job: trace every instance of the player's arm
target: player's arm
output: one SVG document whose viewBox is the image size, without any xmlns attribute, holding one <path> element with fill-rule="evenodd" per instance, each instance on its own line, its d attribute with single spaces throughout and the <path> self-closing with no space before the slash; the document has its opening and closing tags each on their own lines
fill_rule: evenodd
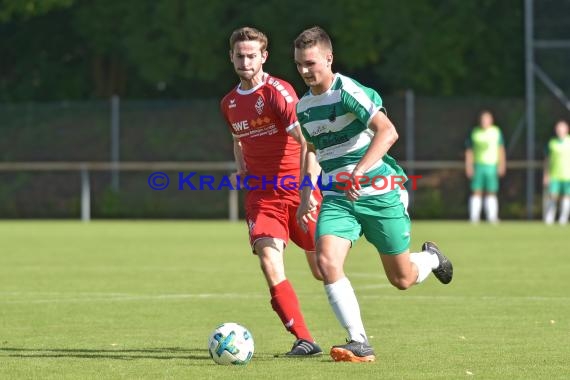
<svg viewBox="0 0 570 380">
<path fill-rule="evenodd" d="M 312 194 L 313 187 L 309 186 L 303 186 L 300 193 L 300 204 L 297 210 L 297 220 L 300 226 L 307 232 L 307 224 L 311 221 L 316 222 L 315 213 L 317 209 L 318 203 L 314 198 Z M 312 173 L 317 173 L 317 177 L 320 171 L 320 167 L 316 159 L 315 148 L 311 143 L 306 142 L 304 165 L 302 167 L 301 178 L 310 175 L 312 179 L 313 177 Z M 312 183 L 315 184 L 316 180 Z"/>
<path fill-rule="evenodd" d="M 473 177 L 474 169 L 474 158 L 473 149 L 468 147 L 465 151 L 465 171 L 467 178 L 471 178 Z"/>
<path fill-rule="evenodd" d="M 384 112 L 378 110 L 368 123 L 368 128 L 375 133 L 366 152 L 357 164 L 352 173 L 351 178 L 351 182 L 357 185 L 350 187 L 347 191 L 347 197 L 350 201 L 358 199 L 360 186 L 358 184 L 359 180 L 363 177 L 366 172 L 385 155 L 393 144 L 397 141 L 399 137 L 395 127 Z"/>
<path fill-rule="evenodd" d="M 473 141 L 472 137 L 473 131 L 470 132 L 465 141 L 465 173 L 467 178 L 471 179 L 474 174 L 474 154 Z"/>
<path fill-rule="evenodd" d="M 499 158 L 498 165 L 498 173 L 500 177 L 504 176 L 506 172 L 506 151 L 504 145 L 504 140 L 501 132 L 500 134 L 499 149 L 498 160 Z"/>
<path fill-rule="evenodd" d="M 308 154 L 308 146 L 309 144 L 304 137 L 301 131 L 300 125 L 297 123 L 288 133 L 299 143 L 301 147 L 300 158 L 300 181 L 302 181 L 305 175 L 310 176 L 312 185 L 314 185 L 317 183 L 317 179 L 321 169 L 316 159 L 314 152 L 314 150 L 312 154 Z"/>
<path fill-rule="evenodd" d="M 543 167 L 543 186 L 545 186 L 545 187 L 549 185 L 550 177 L 549 173 L 550 161 L 549 149 L 547 148 L 545 152 L 545 157 Z"/>
<path fill-rule="evenodd" d="M 506 172 L 506 153 L 504 145 L 500 145 L 499 148 L 499 154 L 498 159 L 499 157 L 498 168 L 498 173 L 500 177 L 504 176 Z"/>
<path fill-rule="evenodd" d="M 230 177 L 230 180 L 233 186 L 235 187 L 237 183 L 237 176 L 243 176 L 247 173 L 247 169 L 243 155 L 242 145 L 238 137 L 233 136 L 233 149 L 234 157 L 236 165 L 236 172 L 232 173 Z"/>
<path fill-rule="evenodd" d="M 307 142 L 301 130 L 296 111 L 296 105 L 298 101 L 297 95 L 291 85 L 286 82 L 282 82 L 283 90 L 279 91 L 273 91 L 272 104 L 276 113 L 280 115 L 282 123 L 287 126 L 286 130 L 288 134 L 294 138 L 301 145 L 300 162 L 300 176 L 299 181 L 302 182 L 305 174 L 310 175 L 313 185 L 316 184 L 318 176 L 320 172 L 320 167 L 317 162 L 314 154 L 307 154 Z M 316 205 L 316 202 L 313 198 L 312 200 Z"/>
<path fill-rule="evenodd" d="M 234 158 L 236 166 L 236 171 L 230 175 L 230 179 L 232 186 L 236 187 L 237 181 L 236 175 L 245 175 L 247 171 L 243 154 L 242 146 L 240 141 L 238 137 L 231 132 L 233 140 L 233 148 Z M 225 97 L 220 103 L 220 110 L 228 126 L 231 127 L 231 123 L 226 112 L 226 108 L 224 105 Z"/>
</svg>

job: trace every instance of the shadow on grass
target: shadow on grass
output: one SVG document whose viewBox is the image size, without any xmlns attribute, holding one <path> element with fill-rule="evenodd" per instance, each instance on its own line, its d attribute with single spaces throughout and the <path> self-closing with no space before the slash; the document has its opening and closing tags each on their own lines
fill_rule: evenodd
<svg viewBox="0 0 570 380">
<path fill-rule="evenodd" d="M 211 360 L 207 349 L 188 349 L 176 347 L 138 349 L 61 349 L 57 348 L 51 349 L 47 349 L 0 347 L 0 357 L 27 358 L 70 358 L 93 359 L 110 359 L 123 360 L 146 359 L 169 360 L 178 359 L 207 360 Z"/>
<path fill-rule="evenodd" d="M 44 358 L 48 359 L 59 358 L 96 359 L 129 360 L 151 359 L 156 360 L 203 360 L 208 361 L 211 365 L 211 359 L 207 349 L 197 348 L 166 347 L 162 348 L 132 349 L 84 349 L 42 348 L 40 349 L 32 348 L 0 347 L 0 358 L 5 357 L 27 359 L 39 359 Z M 255 362 L 263 361 L 284 360 L 284 361 L 299 360 L 307 360 L 330 361 L 328 357 L 324 356 L 310 357 L 312 358 L 295 359 L 289 358 L 282 354 L 259 353 L 255 353 Z M 201 364 L 189 362 L 190 365 L 203 365 L 207 363 Z"/>
</svg>

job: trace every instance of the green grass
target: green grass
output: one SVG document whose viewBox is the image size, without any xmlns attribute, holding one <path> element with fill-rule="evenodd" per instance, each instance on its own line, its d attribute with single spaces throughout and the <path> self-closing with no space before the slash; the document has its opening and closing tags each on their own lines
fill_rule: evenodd
<svg viewBox="0 0 570 380">
<path fill-rule="evenodd" d="M 0 379 L 118 379 L 211 378 L 284 379 L 301 378 L 450 379 L 477 377 L 487 379 L 561 379 L 570 377 L 570 248 L 570 229 L 554 226 L 549 228 L 537 223 L 506 223 L 496 226 L 443 222 L 415 222 L 412 246 L 417 249 L 424 240 L 435 239 L 455 263 L 455 279 L 449 286 L 442 286 L 432 276 L 423 284 L 404 292 L 390 288 L 371 246 L 364 240 L 358 242 L 347 260 L 347 272 L 360 300 L 365 326 L 377 353 L 377 362 L 367 364 L 333 363 L 329 357 L 299 360 L 272 357 L 289 349 L 293 341 L 271 309 L 266 286 L 256 258 L 249 253 L 245 223 L 191 222 L 96 221 L 86 225 L 79 222 L 0 222 Z M 321 284 L 312 279 L 302 253 L 291 245 L 286 256 L 287 274 L 297 290 L 308 325 L 324 349 L 344 341 L 345 335 L 329 307 Z M 207 336 L 218 323 L 235 320 L 251 329 L 257 348 L 252 362 L 246 367 L 225 367 L 214 364 L 207 354 Z"/>
</svg>

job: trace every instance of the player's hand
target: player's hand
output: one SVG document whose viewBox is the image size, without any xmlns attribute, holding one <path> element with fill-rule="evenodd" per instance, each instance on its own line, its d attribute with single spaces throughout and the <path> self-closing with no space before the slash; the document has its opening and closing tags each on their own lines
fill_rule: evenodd
<svg viewBox="0 0 570 380">
<path fill-rule="evenodd" d="M 309 202 L 310 206 L 310 210 L 313 212 L 316 212 L 318 208 L 319 204 L 319 203 L 315 197 L 314 196 L 312 192 L 311 193 Z"/>
<path fill-rule="evenodd" d="M 549 177 L 548 175 L 544 175 L 543 178 L 543 186 L 546 187 L 549 185 Z"/>
<path fill-rule="evenodd" d="M 467 178 L 471 179 L 473 176 L 473 167 L 471 166 L 467 166 L 465 170 Z"/>
<path fill-rule="evenodd" d="M 499 165 L 498 171 L 499 177 L 504 177 L 506 173 L 506 166 L 504 165 Z"/>
<path fill-rule="evenodd" d="M 240 176 L 240 180 L 243 181 L 243 177 L 247 174 L 246 173 L 242 171 L 238 171 L 233 173 L 230 175 L 230 182 L 232 186 L 234 189 L 237 188 L 238 181 L 237 176 Z"/>
<path fill-rule="evenodd" d="M 364 177 L 363 174 L 358 171 L 354 171 L 349 179 L 350 183 L 350 185 L 345 191 L 347 199 L 351 201 L 356 201 L 360 197 L 360 193 L 361 187 L 360 183 Z"/>
<path fill-rule="evenodd" d="M 318 208 L 318 203 L 311 193 L 311 196 L 308 203 L 303 201 L 299 206 L 297 210 L 297 214 L 296 214 L 298 225 L 304 230 L 302 231 L 308 232 L 308 226 L 309 222 L 316 222 L 316 212 Z"/>
</svg>

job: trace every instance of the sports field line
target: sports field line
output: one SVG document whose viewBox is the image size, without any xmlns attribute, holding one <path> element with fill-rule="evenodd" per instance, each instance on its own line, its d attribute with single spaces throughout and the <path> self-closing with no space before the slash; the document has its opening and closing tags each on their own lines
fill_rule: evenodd
<svg viewBox="0 0 570 380">
<path fill-rule="evenodd" d="M 38 292 L 0 292 L 0 304 L 30 304 L 53 303 L 78 303 L 101 302 L 155 301 L 168 300 L 193 299 L 229 298 L 238 299 L 267 298 L 266 294 L 262 292 L 256 293 L 194 293 L 172 294 L 153 294 L 143 295 L 120 293 L 66 293 L 48 292 L 44 293 Z M 570 297 L 534 296 L 432 296 L 410 295 L 360 294 L 358 298 L 395 300 L 444 301 L 509 301 L 562 302 L 570 302 Z M 356 287 L 355 291 L 370 289 L 389 287 L 389 285 L 374 285 L 370 287 Z M 321 294 L 298 292 L 301 297 L 321 297 Z M 7 297 L 13 297 L 18 299 L 1 299 Z"/>
<path fill-rule="evenodd" d="M 94 302 L 110 302 L 133 301 L 161 300 L 195 299 L 218 298 L 265 298 L 266 294 L 242 293 L 208 293 L 186 294 L 167 294 L 145 295 L 124 294 L 118 295 L 114 293 L 110 293 L 106 296 L 102 293 L 98 293 L 92 294 L 86 293 L 82 296 L 75 293 L 60 293 L 61 299 L 53 293 L 49 293 L 49 296 L 44 298 L 0 300 L 0 304 L 16 304 L 39 303 L 71 303 Z M 25 296 L 25 293 L 20 292 L 20 296 Z M 35 298 L 39 293 L 33 293 Z M 73 296 L 68 298 L 65 296 Z M 1 298 L 3 293 L 0 293 Z"/>
</svg>

